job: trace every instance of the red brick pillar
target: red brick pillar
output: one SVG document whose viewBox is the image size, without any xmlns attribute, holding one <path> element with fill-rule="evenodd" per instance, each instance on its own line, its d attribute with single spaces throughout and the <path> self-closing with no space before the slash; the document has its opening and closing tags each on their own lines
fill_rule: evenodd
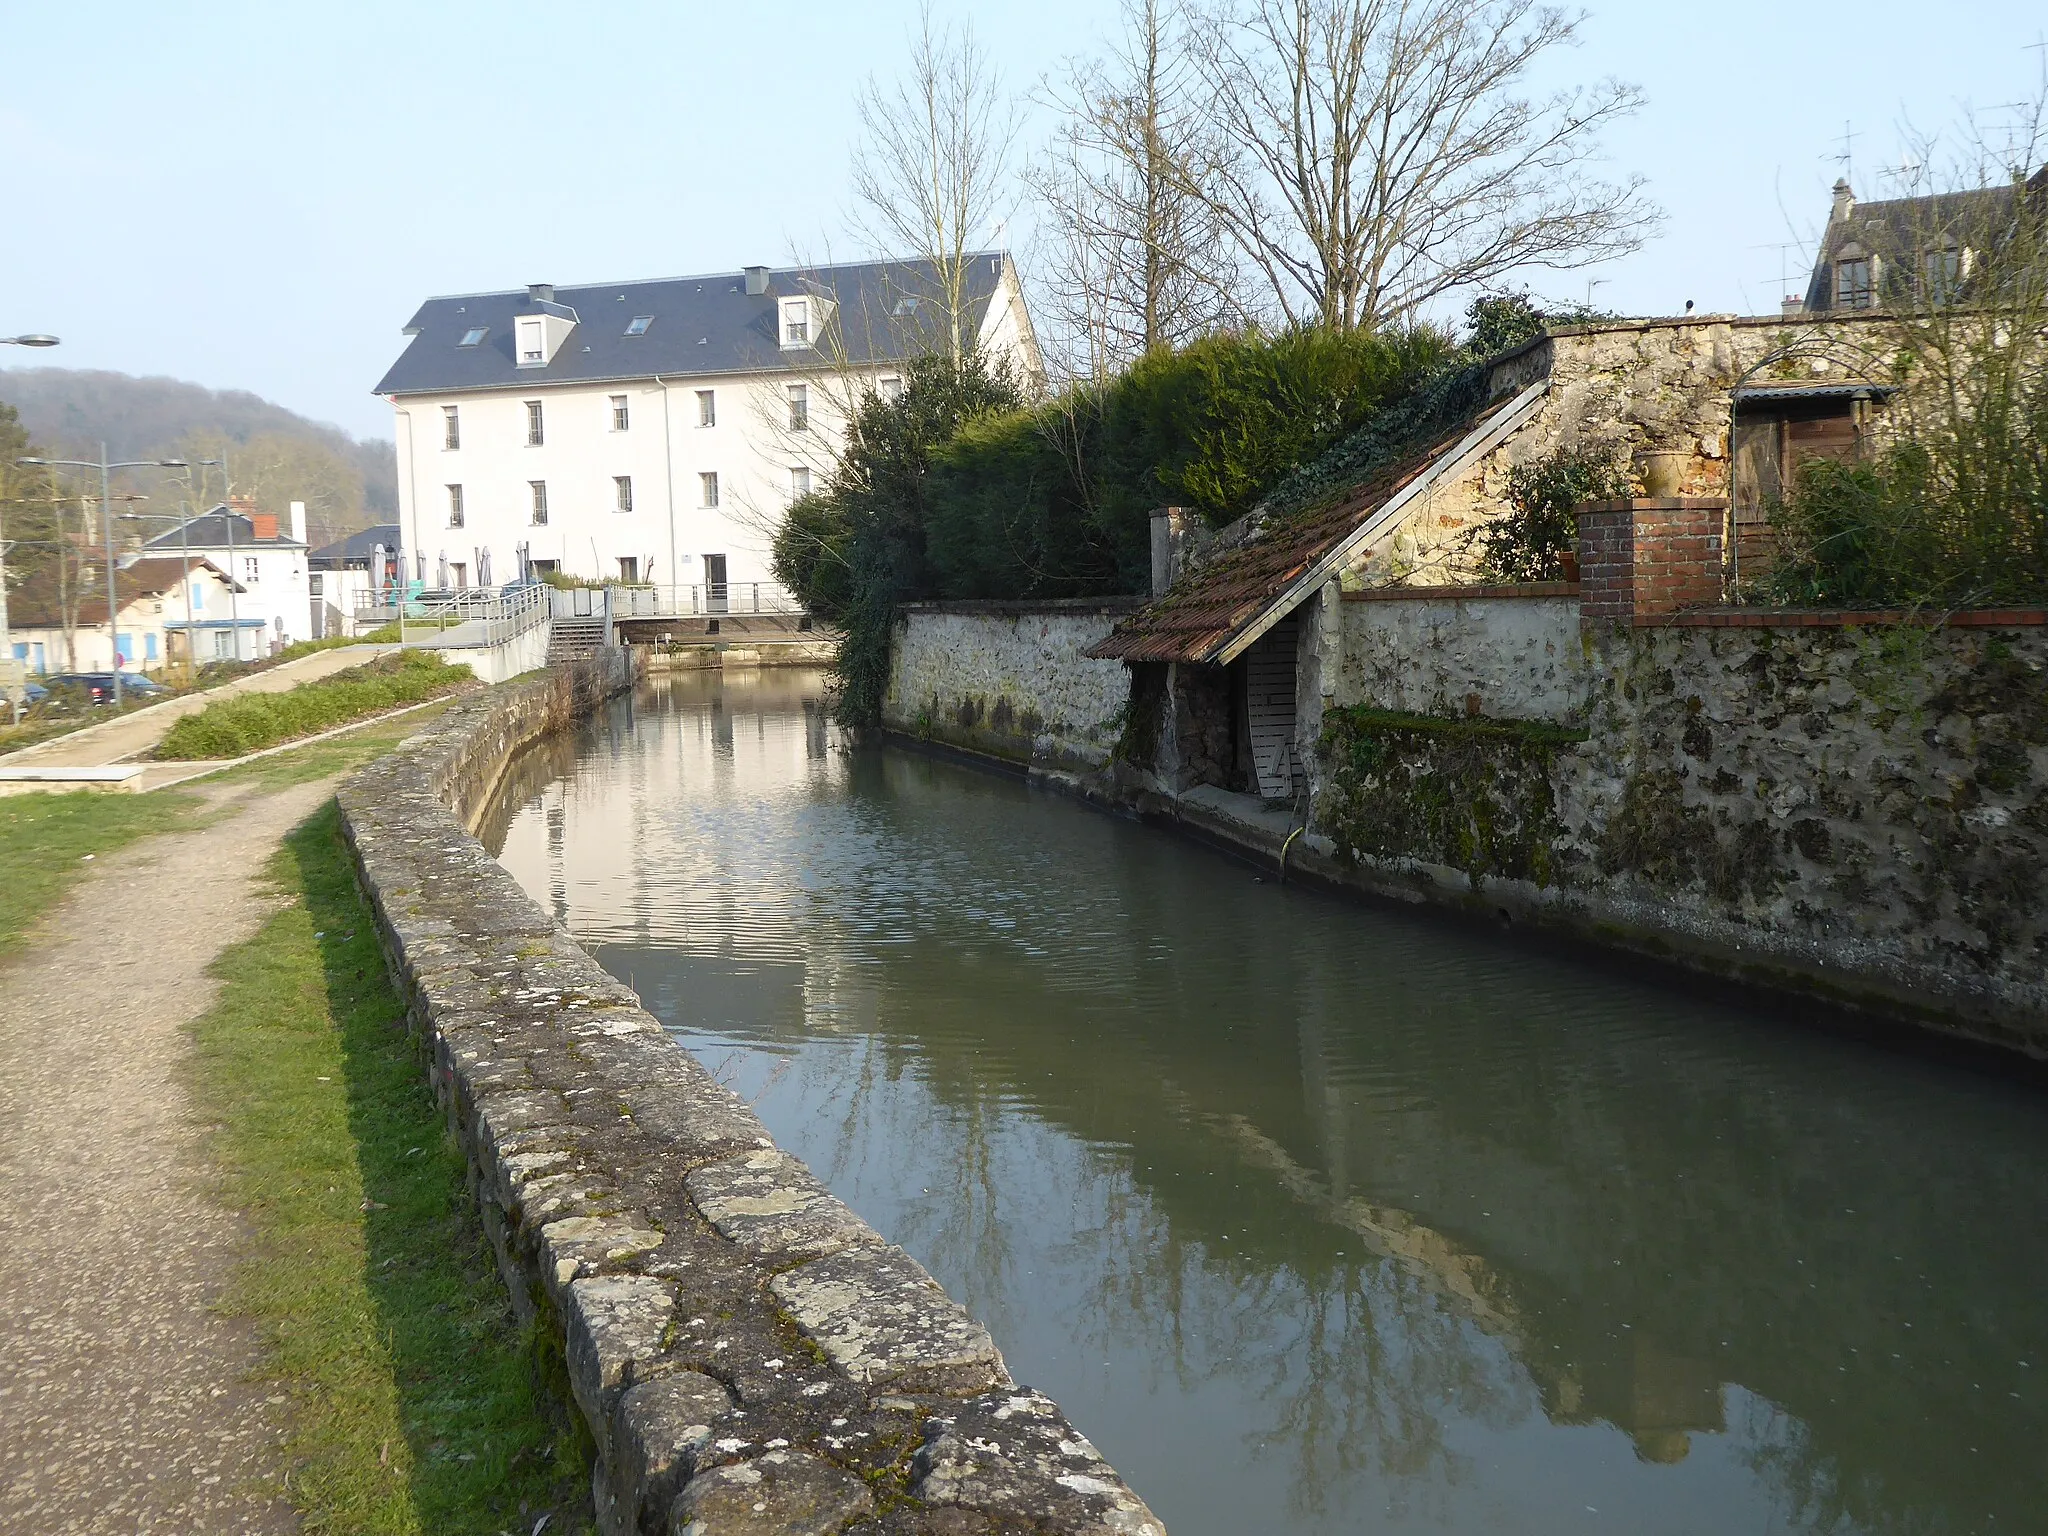
<svg viewBox="0 0 2048 1536">
<path fill-rule="evenodd" d="M 1578 511 L 1579 575 L 1583 624 L 1644 624 L 1683 609 L 1715 605 L 1722 600 L 1724 524 L 1727 502 L 1719 498 L 1645 498 L 1586 503 Z"/>
</svg>

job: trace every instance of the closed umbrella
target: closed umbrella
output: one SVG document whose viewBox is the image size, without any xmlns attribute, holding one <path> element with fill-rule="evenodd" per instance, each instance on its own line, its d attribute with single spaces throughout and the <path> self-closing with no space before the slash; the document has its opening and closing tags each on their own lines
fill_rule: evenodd
<svg viewBox="0 0 2048 1536">
<path fill-rule="evenodd" d="M 449 583 L 449 563 L 445 548 L 438 552 L 437 587 L 444 591 L 448 589 Z"/>
<path fill-rule="evenodd" d="M 487 545 L 477 550 L 477 568 L 479 585 L 487 589 L 493 585 L 492 565 L 490 549 Z"/>
</svg>

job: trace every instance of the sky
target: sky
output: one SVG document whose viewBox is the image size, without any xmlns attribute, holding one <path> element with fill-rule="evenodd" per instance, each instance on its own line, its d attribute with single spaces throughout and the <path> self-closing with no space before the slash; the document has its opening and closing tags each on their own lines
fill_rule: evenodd
<svg viewBox="0 0 2048 1536">
<path fill-rule="evenodd" d="M 43 330 L 64 338 L 56 351 L 0 354 L 0 363 L 113 369 L 249 390 L 362 436 L 390 436 L 390 409 L 372 393 L 420 299 L 441 293 L 671 276 L 853 254 L 844 177 L 859 80 L 900 69 L 917 0 L 742 5 L 616 0 L 603 6 L 294 1 L 293 5 L 0 0 L 0 335 Z M 1713 7 L 1611 0 L 1591 6 L 1577 47 L 1546 62 L 1544 86 L 1617 77 L 1642 86 L 1648 106 L 1606 141 L 1610 172 L 1641 172 L 1668 219 L 1644 250 L 1588 273 L 1530 276 L 1538 291 L 1627 313 L 1771 312 L 1803 279 L 1848 139 L 1849 173 L 1861 197 L 1884 196 L 1905 123 L 1939 129 L 1967 105 L 1990 110 L 2030 94 L 2047 53 L 2040 0 L 1954 0 L 1938 8 L 1876 0 L 1846 10 L 1727 0 Z M 1114 28 L 1114 0 L 1046 0 L 999 8 L 933 1 L 939 20 L 970 20 L 1013 88 L 1025 93 Z M 1006 232 L 1030 275 L 1030 216 L 1025 209 Z"/>
</svg>

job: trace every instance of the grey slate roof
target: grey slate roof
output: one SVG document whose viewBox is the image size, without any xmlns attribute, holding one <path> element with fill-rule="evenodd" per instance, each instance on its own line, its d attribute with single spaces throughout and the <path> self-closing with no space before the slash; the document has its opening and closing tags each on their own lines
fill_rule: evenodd
<svg viewBox="0 0 2048 1536">
<path fill-rule="evenodd" d="M 553 304 L 535 303 L 525 289 L 430 298 L 405 327 L 411 342 L 375 388 L 384 395 L 789 369 L 840 360 L 859 365 L 899 360 L 937 345 L 943 335 L 936 270 L 928 261 L 890 261 L 770 270 L 766 293 L 749 296 L 741 271 L 648 281 L 555 288 Z M 783 352 L 777 330 L 777 299 L 817 293 L 834 301 L 833 340 L 825 351 Z M 520 315 L 573 311 L 579 321 L 546 367 L 519 368 L 514 361 L 514 320 Z M 982 251 L 969 260 L 969 324 L 979 326 L 1007 255 Z M 626 336 L 629 321 L 642 314 L 654 317 L 644 336 Z M 478 346 L 459 346 L 464 332 L 481 325 L 488 332 Z"/>
<path fill-rule="evenodd" d="M 143 548 L 169 555 L 188 547 L 192 549 L 226 549 L 229 545 L 229 525 L 233 524 L 233 544 L 235 548 L 301 548 L 306 547 L 284 534 L 282 520 L 278 538 L 257 540 L 250 518 L 229 511 L 225 506 L 217 506 L 209 512 L 191 519 L 183 526 L 185 531 L 175 527 L 146 541 Z"/>
<path fill-rule="evenodd" d="M 1885 285 L 1910 277 L 1912 267 L 1926 245 L 1943 238 L 1980 248 L 2004 237 L 2014 201 L 2012 186 L 1993 187 L 1867 202 L 1852 202 L 1845 217 L 1831 216 L 1812 267 L 1804 301 L 1807 312 L 1827 312 L 1834 308 L 1834 264 L 1842 248 L 1851 242 L 1893 266 Z M 2028 180 L 2028 194 L 2035 207 L 2048 192 L 2048 164 Z M 1837 196 L 1849 190 L 1846 180 L 1836 183 Z"/>
<path fill-rule="evenodd" d="M 376 525 L 359 531 L 310 553 L 307 561 L 311 569 L 343 569 L 359 564 L 366 568 L 371 560 L 374 546 L 381 544 L 388 554 L 400 548 L 401 526 L 395 523 Z"/>
</svg>

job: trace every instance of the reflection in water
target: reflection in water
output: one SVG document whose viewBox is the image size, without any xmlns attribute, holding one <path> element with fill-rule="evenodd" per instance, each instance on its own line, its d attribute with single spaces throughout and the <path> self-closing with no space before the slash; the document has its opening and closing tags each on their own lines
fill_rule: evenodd
<svg viewBox="0 0 2048 1536">
<path fill-rule="evenodd" d="M 894 752 L 846 752 L 827 729 L 813 675 L 767 672 L 757 681 L 660 683 L 521 763 L 483 831 L 509 868 L 705 1059 L 742 1087 L 780 1140 L 991 1324 L 1017 1376 L 1057 1396 L 1180 1535 L 1257 1530 L 1998 1531 L 2042 1528 L 2048 1305 L 2041 1285 L 2048 1137 L 2038 1093 L 1817 1035 L 1465 932 L 1270 886 L 1234 864 L 1021 786 Z"/>
</svg>

